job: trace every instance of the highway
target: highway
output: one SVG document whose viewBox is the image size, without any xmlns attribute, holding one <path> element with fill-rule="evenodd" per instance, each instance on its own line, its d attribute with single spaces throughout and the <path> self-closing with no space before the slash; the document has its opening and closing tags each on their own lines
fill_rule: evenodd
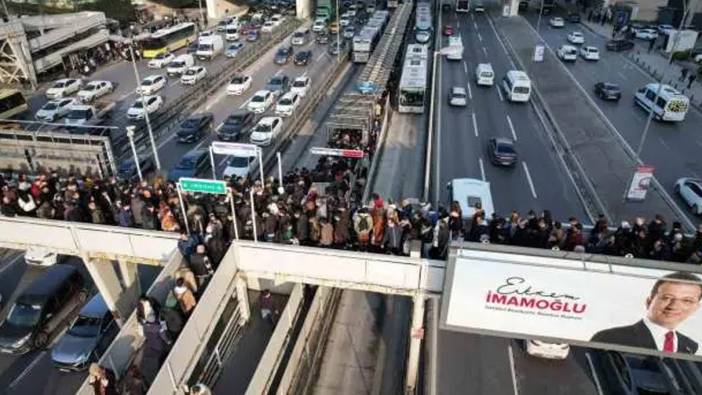
<svg viewBox="0 0 702 395">
<path fill-rule="evenodd" d="M 634 151 L 638 148 L 647 119 L 648 113 L 632 103 L 635 91 L 654 81 L 651 77 L 625 56 L 624 52 L 610 52 L 605 49 L 606 38 L 589 30 L 586 26 L 567 22 L 564 28 L 560 29 L 551 28 L 548 23 L 549 17 L 544 17 L 539 32 L 549 47 L 556 51 L 559 46 L 567 43 L 567 34 L 572 31 L 581 31 L 585 37 L 585 44 L 597 47 L 600 51 L 601 60 L 593 62 L 586 61 L 580 58 L 574 63 L 567 63 L 566 67 L 585 93 L 589 95 L 619 134 Z M 701 112 L 692 106 L 683 122 L 675 123 L 652 121 L 641 156 L 643 163 L 655 166 L 655 175 L 671 196 L 673 196 L 687 216 L 694 224 L 702 224 L 702 219 L 694 216 L 685 204 L 673 191 L 674 182 L 681 177 L 702 177 L 702 161 L 698 160 L 702 147 L 702 138 L 699 133 L 702 117 Z M 622 99 L 618 102 L 608 102 L 595 97 L 593 88 L 595 83 L 604 81 L 617 83 L 622 89 Z M 538 14 L 532 11 L 524 15 L 535 28 Z M 665 81 L 679 76 L 665 76 Z"/>
<path fill-rule="evenodd" d="M 438 201 L 447 204 L 450 198 L 445 187 L 450 180 L 465 177 L 482 179 L 490 182 L 495 209 L 501 216 L 508 216 L 513 209 L 524 215 L 531 209 L 536 211 L 551 210 L 554 218 L 563 221 L 574 215 L 584 222 L 589 220 L 579 200 L 573 183 L 554 151 L 551 141 L 538 116 L 530 104 L 512 103 L 506 101 L 498 87 L 499 82 L 509 69 L 516 69 L 507 55 L 493 28 L 484 14 L 461 14 L 458 18 L 455 12 L 442 12 L 443 25 L 449 24 L 461 35 L 464 46 L 463 62 L 441 59 L 439 95 L 437 102 L 438 129 L 435 134 L 435 142 L 438 155 L 433 183 L 435 189 L 433 196 L 440 196 Z M 520 159 L 515 168 L 500 168 L 492 165 L 487 155 L 488 140 L 493 137 L 505 137 L 513 140 Z M 478 63 L 491 63 L 495 73 L 495 85 L 491 87 L 478 87 L 475 83 L 474 72 Z M 466 87 L 469 97 L 468 104 L 465 108 L 448 106 L 448 95 L 452 86 Z"/>
</svg>

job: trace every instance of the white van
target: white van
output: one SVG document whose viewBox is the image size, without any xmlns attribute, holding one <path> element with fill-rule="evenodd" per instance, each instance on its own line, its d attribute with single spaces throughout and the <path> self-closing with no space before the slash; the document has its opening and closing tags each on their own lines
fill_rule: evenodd
<svg viewBox="0 0 702 395">
<path fill-rule="evenodd" d="M 486 86 L 492 86 L 494 83 L 494 72 L 492 67 L 490 63 L 480 63 L 476 68 L 475 72 L 476 84 Z"/>
<path fill-rule="evenodd" d="M 228 41 L 234 41 L 239 39 L 239 30 L 238 32 L 239 27 L 238 23 L 234 24 L 230 24 L 225 27 L 225 39 Z"/>
<path fill-rule="evenodd" d="M 190 54 L 185 54 L 177 56 L 173 61 L 168 64 L 167 71 L 168 76 L 177 76 L 181 75 L 184 71 L 190 67 L 194 66 L 195 61 L 193 56 Z"/>
<path fill-rule="evenodd" d="M 531 82 L 528 76 L 524 71 L 516 70 L 509 70 L 502 81 L 502 88 L 508 100 L 515 102 L 526 102 L 529 100 L 531 91 Z"/>
<path fill-rule="evenodd" d="M 478 205 L 485 211 L 485 219 L 489 220 L 494 212 L 494 207 L 490 189 L 490 182 L 479 180 L 480 179 L 463 178 L 461 179 L 454 179 L 449 182 L 448 187 L 451 198 L 449 204 L 454 201 L 458 202 L 461 208 L 463 219 L 471 219 L 475 213 Z"/>
<path fill-rule="evenodd" d="M 663 84 L 661 87 L 659 83 L 650 83 L 638 90 L 634 96 L 634 102 L 647 111 L 653 111 L 655 119 L 662 121 L 666 121 L 679 122 L 684 120 L 689 107 L 689 98 L 671 86 Z M 658 98 L 655 97 L 658 92 Z"/>
<path fill-rule="evenodd" d="M 462 60 L 463 56 L 463 50 L 464 50 L 461 38 L 458 36 L 452 36 L 448 38 L 448 45 L 442 49 L 442 53 L 446 55 L 446 60 Z"/>
<path fill-rule="evenodd" d="M 196 56 L 201 60 L 212 60 L 218 55 L 222 53 L 224 48 L 224 42 L 221 36 L 217 35 L 213 35 L 206 39 L 202 37 L 199 41 L 199 44 L 196 52 Z"/>
</svg>

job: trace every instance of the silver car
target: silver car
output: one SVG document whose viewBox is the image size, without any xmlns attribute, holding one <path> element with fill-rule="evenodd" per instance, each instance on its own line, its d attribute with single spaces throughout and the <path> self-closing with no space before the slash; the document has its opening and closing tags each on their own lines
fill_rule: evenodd
<svg viewBox="0 0 702 395">
<path fill-rule="evenodd" d="M 118 332 L 118 328 L 104 300 L 100 294 L 96 294 L 82 309 L 70 328 L 61 338 L 53 348 L 51 355 L 53 362 L 58 369 L 64 371 L 77 371 L 85 369 L 92 362 L 98 359 L 100 353 L 106 349 Z"/>
<path fill-rule="evenodd" d="M 702 180 L 693 178 L 681 178 L 676 181 L 674 189 L 680 195 L 683 200 L 692 210 L 695 215 L 702 215 Z"/>
</svg>

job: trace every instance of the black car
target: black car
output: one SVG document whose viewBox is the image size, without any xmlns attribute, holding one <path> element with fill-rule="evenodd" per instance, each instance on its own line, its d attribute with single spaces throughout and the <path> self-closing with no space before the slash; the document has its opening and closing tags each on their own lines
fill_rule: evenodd
<svg viewBox="0 0 702 395">
<path fill-rule="evenodd" d="M 294 60 L 294 64 L 297 65 L 302 66 L 306 66 L 310 60 L 312 56 L 312 52 L 309 50 L 305 50 L 307 51 L 301 51 L 295 54 Z"/>
<path fill-rule="evenodd" d="M 280 47 L 277 52 L 274 59 L 274 62 L 279 65 L 283 65 L 287 64 L 290 59 L 293 55 L 293 50 L 291 46 L 283 46 L 285 47 Z"/>
<path fill-rule="evenodd" d="M 599 82 L 595 84 L 594 89 L 595 93 L 600 99 L 605 100 L 619 101 L 621 98 L 621 90 L 619 85 L 613 83 L 607 82 Z"/>
<path fill-rule="evenodd" d="M 316 34 L 318 35 L 317 36 L 315 40 L 317 44 L 328 44 L 330 40 L 329 35 L 326 29 L 325 29 Z"/>
<path fill-rule="evenodd" d="M 652 394 L 667 394 L 680 393 L 673 390 L 674 386 L 668 378 L 668 375 L 661 359 L 649 356 L 620 353 L 618 352 L 608 351 L 599 354 L 600 364 L 598 364 L 604 372 L 603 376 L 614 393 L 629 395 Z"/>
<path fill-rule="evenodd" d="M 253 113 L 249 111 L 239 110 L 227 117 L 218 132 L 219 139 L 226 141 L 236 140 L 249 129 L 253 125 L 254 117 Z"/>
<path fill-rule="evenodd" d="M 577 13 L 573 12 L 573 13 L 568 14 L 567 18 L 569 22 L 574 23 L 580 23 L 581 21 L 581 17 L 579 13 Z"/>
<path fill-rule="evenodd" d="M 200 149 L 193 150 L 185 154 L 174 168 L 169 171 L 167 179 L 174 182 L 179 180 L 181 177 L 192 178 L 200 175 L 210 168 L 209 150 L 206 148 L 198 148 Z"/>
<path fill-rule="evenodd" d="M 499 166 L 514 166 L 517 162 L 517 153 L 514 147 L 514 143 L 511 139 L 503 138 L 491 138 L 488 143 L 488 155 L 492 163 Z"/>
<path fill-rule="evenodd" d="M 123 162 L 120 166 L 117 173 L 117 178 L 124 180 L 132 181 L 138 179 L 139 175 L 133 158 Z M 155 166 L 153 160 L 149 157 L 139 157 L 140 170 L 143 176 L 150 172 L 154 170 Z"/>
<path fill-rule="evenodd" d="M 193 114 L 180 124 L 180 128 L 177 133 L 178 141 L 186 143 L 197 141 L 204 137 L 207 132 L 212 128 L 213 120 L 213 113 L 200 113 L 198 114 Z"/>
<path fill-rule="evenodd" d="M 613 51 L 617 52 L 632 49 L 635 45 L 633 41 L 621 39 L 616 39 L 606 42 L 606 50 Z"/>
</svg>

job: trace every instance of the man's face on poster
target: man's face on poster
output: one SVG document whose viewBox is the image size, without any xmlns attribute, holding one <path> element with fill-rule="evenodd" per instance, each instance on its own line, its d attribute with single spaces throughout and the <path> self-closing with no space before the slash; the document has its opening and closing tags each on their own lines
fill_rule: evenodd
<svg viewBox="0 0 702 395">
<path fill-rule="evenodd" d="M 682 322 L 698 310 L 702 291 L 699 285 L 680 282 L 665 281 L 659 286 L 655 294 L 648 297 L 646 301 L 647 313 L 648 318 L 653 322 L 668 329 L 673 330 Z"/>
</svg>

